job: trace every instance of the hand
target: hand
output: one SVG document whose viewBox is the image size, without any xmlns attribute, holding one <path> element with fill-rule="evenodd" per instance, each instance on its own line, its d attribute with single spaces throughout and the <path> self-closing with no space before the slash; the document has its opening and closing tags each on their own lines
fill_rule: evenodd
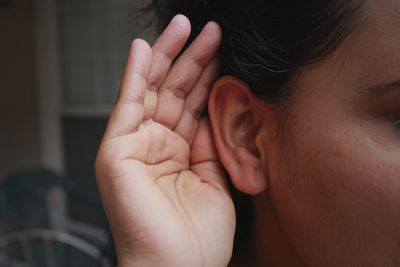
<svg viewBox="0 0 400 267">
<path fill-rule="evenodd" d="M 216 267 L 228 265 L 232 252 L 235 224 L 234 208 L 214 144 L 208 120 L 200 116 L 207 102 L 209 91 L 218 74 L 219 63 L 215 55 L 221 41 L 221 30 L 215 22 L 208 23 L 196 39 L 178 59 L 174 61 L 186 42 L 190 32 L 190 23 L 183 15 L 177 15 L 151 49 L 142 39 L 133 42 L 125 72 L 121 84 L 118 100 L 110 118 L 96 161 L 96 176 L 102 199 L 111 228 L 116 247 L 119 267 L 129 266 Z"/>
</svg>

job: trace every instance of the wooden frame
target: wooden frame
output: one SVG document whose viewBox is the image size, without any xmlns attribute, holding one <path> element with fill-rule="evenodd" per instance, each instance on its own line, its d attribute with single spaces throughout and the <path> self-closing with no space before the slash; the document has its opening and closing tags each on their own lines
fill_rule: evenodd
<svg viewBox="0 0 400 267">
<path fill-rule="evenodd" d="M 34 0 L 34 21 L 36 70 L 39 111 L 40 147 L 41 157 L 40 161 L 43 166 L 59 172 L 64 171 L 64 166 L 61 125 L 61 78 L 59 52 L 59 39 L 57 9 L 57 0 Z"/>
</svg>

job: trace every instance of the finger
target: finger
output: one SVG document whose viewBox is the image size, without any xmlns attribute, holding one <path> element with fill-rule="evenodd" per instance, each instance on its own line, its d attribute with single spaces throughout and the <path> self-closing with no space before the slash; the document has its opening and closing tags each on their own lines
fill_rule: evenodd
<svg viewBox="0 0 400 267">
<path fill-rule="evenodd" d="M 175 127 L 182 113 L 184 103 L 185 99 L 199 78 L 204 68 L 215 55 L 220 44 L 222 36 L 221 30 L 218 24 L 214 22 L 209 22 L 192 44 L 183 54 L 172 67 L 161 87 L 158 97 L 158 103 L 155 115 L 153 119 L 171 129 Z"/>
<path fill-rule="evenodd" d="M 215 80 L 218 76 L 219 72 L 218 72 L 220 64 L 218 59 L 215 57 L 205 69 L 195 86 L 188 96 L 184 104 L 183 112 L 179 121 L 174 130 L 177 133 L 183 137 L 189 145 L 191 145 L 195 136 L 198 126 L 201 115 L 207 103 L 208 98 L 211 86 Z"/>
<path fill-rule="evenodd" d="M 229 190 L 225 177 L 224 170 L 219 158 L 215 145 L 211 130 L 210 124 L 207 118 L 203 118 L 200 122 L 198 131 L 197 131 L 191 150 L 190 169 L 200 177 L 203 183 L 206 183 L 216 188 L 229 194 Z"/>
<path fill-rule="evenodd" d="M 152 54 L 151 48 L 144 40 L 136 39 L 132 44 L 127 63 L 121 83 L 119 94 L 116 105 L 110 117 L 105 135 L 110 138 L 127 134 L 135 130 L 143 119 L 143 107 L 147 81 L 147 77 L 151 62 Z"/>
<path fill-rule="evenodd" d="M 153 52 L 153 57 L 148 80 L 148 87 L 146 91 L 145 104 L 145 113 L 144 118 L 147 119 L 153 117 L 157 104 L 157 92 L 159 88 L 164 80 L 173 61 L 177 56 L 187 41 L 191 30 L 190 22 L 184 15 L 176 15 L 171 21 L 165 30 L 158 39 L 152 48 Z"/>
</svg>

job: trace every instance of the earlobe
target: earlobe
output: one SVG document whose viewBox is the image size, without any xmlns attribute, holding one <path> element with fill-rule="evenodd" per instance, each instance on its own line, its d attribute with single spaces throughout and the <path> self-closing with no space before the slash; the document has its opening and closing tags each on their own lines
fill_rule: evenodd
<svg viewBox="0 0 400 267">
<path fill-rule="evenodd" d="M 262 121 L 258 114 L 255 99 L 248 86 L 243 82 L 234 77 L 227 76 L 219 79 L 213 87 L 209 100 L 209 112 L 213 135 L 219 155 L 224 166 L 228 172 L 234 185 L 241 191 L 248 194 L 256 194 L 260 193 L 266 189 L 268 184 L 267 182 L 265 162 L 256 141 L 261 132 L 262 125 Z"/>
</svg>

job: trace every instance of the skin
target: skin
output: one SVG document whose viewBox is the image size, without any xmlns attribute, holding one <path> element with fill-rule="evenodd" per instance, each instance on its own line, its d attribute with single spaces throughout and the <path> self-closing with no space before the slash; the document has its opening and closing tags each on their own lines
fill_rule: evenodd
<svg viewBox="0 0 400 267">
<path fill-rule="evenodd" d="M 300 70 L 290 97 L 282 103 L 272 104 L 255 98 L 246 84 L 233 77 L 219 78 L 210 91 L 211 85 L 217 78 L 218 61 L 215 56 L 221 37 L 218 25 L 211 23 L 181 57 L 171 65 L 186 41 L 191 26 L 183 16 L 176 17 L 152 49 L 142 40 L 134 41 L 121 87 L 119 99 L 111 116 L 96 162 L 97 181 L 116 244 L 119 266 L 227 266 L 231 258 L 235 223 L 233 207 L 222 170 L 226 170 L 237 189 L 253 195 L 254 219 L 248 243 L 240 254 L 234 256 L 230 266 L 400 266 L 400 130 L 398 124 L 400 113 L 400 83 L 392 83 L 400 79 L 400 0 L 376 1 L 366 1 L 356 28 L 331 55 Z M 208 99 L 209 120 L 198 116 Z"/>
<path fill-rule="evenodd" d="M 334 54 L 326 60 L 307 67 L 302 70 L 295 92 L 286 110 L 288 117 L 286 122 L 287 130 L 281 148 L 284 153 L 278 156 L 282 163 L 274 162 L 269 165 L 279 181 L 274 182 L 269 195 L 280 222 L 293 247 L 309 266 L 400 266 L 400 131 L 395 122 L 399 120 L 400 110 L 400 86 L 386 86 L 394 81 L 399 80 L 400 63 L 400 23 L 398 16 L 400 9 L 400 1 L 369 1 L 366 6 L 365 14 L 358 30 L 350 36 Z"/>
<path fill-rule="evenodd" d="M 218 75 L 219 61 L 215 58 L 221 39 L 221 31 L 218 25 L 212 22 L 208 23 L 192 45 L 173 63 L 187 40 L 190 32 L 190 24 L 187 18 L 180 15 L 175 18 L 152 48 L 144 40 L 134 40 L 122 81 L 117 103 L 111 115 L 96 161 L 96 178 L 115 242 L 119 266 L 183 266 L 227 266 L 231 258 L 235 225 L 234 207 L 228 191 L 222 168 L 213 141 L 208 120 L 199 116 L 206 105 L 210 87 Z"/>
</svg>

